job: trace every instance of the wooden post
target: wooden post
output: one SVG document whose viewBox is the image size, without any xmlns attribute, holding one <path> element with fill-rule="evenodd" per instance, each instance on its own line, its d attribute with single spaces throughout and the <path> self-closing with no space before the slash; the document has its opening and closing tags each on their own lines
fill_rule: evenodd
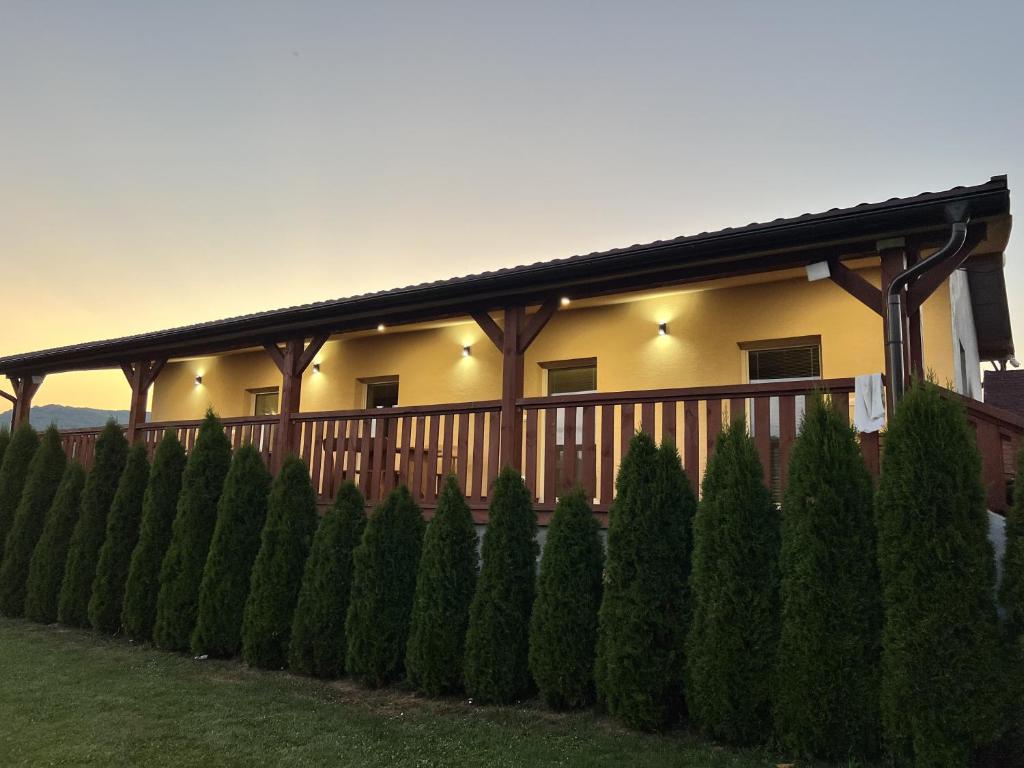
<svg viewBox="0 0 1024 768">
<path fill-rule="evenodd" d="M 26 375 L 20 376 L 8 375 L 15 392 L 12 413 L 12 430 L 16 429 L 24 423 L 28 423 L 33 398 L 44 379 L 44 376 Z"/>
<path fill-rule="evenodd" d="M 303 338 L 289 340 L 285 343 L 283 351 L 276 343 L 268 342 L 263 345 L 283 375 L 279 403 L 279 414 L 271 463 L 273 472 L 277 472 L 281 467 L 285 457 L 296 450 L 296 436 L 293 426 L 292 415 L 300 411 L 302 376 L 330 335 L 322 334 L 313 338 L 307 347 Z"/>
<path fill-rule="evenodd" d="M 881 241 L 877 244 L 881 262 L 881 290 L 884 303 L 888 288 L 892 281 L 906 269 L 906 259 L 905 242 L 903 238 L 894 238 L 889 240 Z M 891 413 L 893 407 L 891 383 L 886 389 L 886 400 L 887 412 Z M 903 303 L 903 315 L 904 337 L 905 341 L 909 338 L 906 308 L 906 299 Z M 891 367 L 886 353 L 885 362 L 886 382 L 893 382 Z M 882 321 L 882 333 L 883 351 L 886 351 L 886 324 L 885 315 L 883 310 Z M 904 344 L 904 358 L 907 359 L 906 354 L 907 344 Z M 905 371 L 909 370 L 909 366 L 905 366 Z"/>
<path fill-rule="evenodd" d="M 140 425 L 146 423 L 146 411 L 149 389 L 166 363 L 166 359 L 157 359 L 122 364 L 122 369 L 131 388 L 131 402 L 129 410 L 129 418 L 126 433 L 126 438 L 130 444 L 134 444 Z"/>
<path fill-rule="evenodd" d="M 503 357 L 502 380 L 501 441 L 500 454 L 502 464 L 521 470 L 521 447 L 522 425 L 517 406 L 517 400 L 523 396 L 524 386 L 524 353 L 520 349 L 520 332 L 523 324 L 524 312 L 523 307 L 510 307 L 505 309 L 504 318 L 502 353 Z"/>
<path fill-rule="evenodd" d="M 504 311 L 504 327 L 500 329 L 487 312 L 475 312 L 472 316 L 488 337 L 503 354 L 502 378 L 500 456 L 501 464 L 522 470 L 522 415 L 517 406 L 517 400 L 523 397 L 524 383 L 524 360 L 525 352 L 561 305 L 560 297 L 551 295 L 538 310 L 527 318 L 523 306 L 507 307 Z"/>
<path fill-rule="evenodd" d="M 921 312 L 920 306 L 914 306 L 908 300 L 907 313 L 908 333 L 906 337 L 907 341 L 906 346 L 907 368 L 910 378 L 923 379 L 926 373 L 923 360 L 923 332 Z M 908 266 L 917 263 L 920 259 L 920 249 L 912 245 L 908 247 L 907 256 Z"/>
</svg>

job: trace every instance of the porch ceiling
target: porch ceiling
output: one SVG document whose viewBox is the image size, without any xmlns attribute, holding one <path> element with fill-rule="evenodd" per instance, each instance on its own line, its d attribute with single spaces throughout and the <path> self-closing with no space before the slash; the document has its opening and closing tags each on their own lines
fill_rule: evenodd
<svg viewBox="0 0 1024 768">
<path fill-rule="evenodd" d="M 264 341 L 367 329 L 381 322 L 392 325 L 441 319 L 513 305 L 533 305 L 556 293 L 565 293 L 577 298 L 798 267 L 826 258 L 863 256 L 874 251 L 874 240 L 915 234 L 923 247 L 946 240 L 950 205 L 966 204 L 974 221 L 988 221 L 1002 232 L 1009 219 L 1009 192 L 1005 175 L 982 184 L 884 201 L 688 236 L 334 300 L 280 309 L 115 339 L 79 344 L 0 358 L 0 374 L 40 374 L 118 366 L 125 361 L 199 355 L 259 345 Z M 979 294 L 1000 313 L 1006 305 L 1005 284 L 989 279 L 978 284 Z M 1001 345 L 1013 349 L 1007 324 Z M 986 252 L 1003 246 L 986 242 L 977 250 Z"/>
</svg>

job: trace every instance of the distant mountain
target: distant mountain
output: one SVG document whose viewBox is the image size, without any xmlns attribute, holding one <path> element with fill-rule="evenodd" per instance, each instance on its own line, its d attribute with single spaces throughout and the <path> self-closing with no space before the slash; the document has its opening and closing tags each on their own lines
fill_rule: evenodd
<svg viewBox="0 0 1024 768">
<path fill-rule="evenodd" d="M 105 410 L 51 404 L 40 406 L 33 406 L 30 413 L 30 424 L 41 431 L 53 423 L 60 429 L 74 429 L 94 427 L 101 427 L 111 418 L 122 424 L 127 424 L 129 412 L 125 410 Z M 12 410 L 0 413 L 0 428 L 9 427 L 11 423 Z"/>
</svg>

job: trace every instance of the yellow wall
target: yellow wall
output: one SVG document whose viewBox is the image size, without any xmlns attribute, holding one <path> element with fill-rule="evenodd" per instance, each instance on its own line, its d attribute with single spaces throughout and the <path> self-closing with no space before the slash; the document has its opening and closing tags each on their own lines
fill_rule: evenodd
<svg viewBox="0 0 1024 768">
<path fill-rule="evenodd" d="M 604 391 L 735 384 L 747 380 L 741 342 L 814 335 L 821 335 L 823 377 L 832 378 L 884 370 L 881 319 L 829 280 L 810 283 L 803 278 L 708 290 L 686 290 L 595 306 L 572 306 L 558 311 L 526 354 L 525 395 L 544 395 L 543 362 L 596 356 L 598 363 L 598 389 Z M 401 328 L 328 342 L 317 357 L 322 371 L 308 370 L 303 380 L 302 411 L 336 410 L 363 407 L 364 389 L 359 379 L 399 375 L 401 406 L 499 399 L 501 387 L 501 355 L 473 321 L 404 333 Z M 224 417 L 251 413 L 250 389 L 279 386 L 281 376 L 265 352 L 252 352 L 168 363 L 154 387 L 153 421 L 198 418 L 209 405 Z M 923 307 L 925 361 L 940 383 L 954 379 L 949 291 L 945 285 Z M 659 338 L 657 323 L 667 321 L 669 334 Z M 863 271 L 864 275 L 878 285 L 878 270 Z M 462 357 L 462 346 L 471 345 L 471 356 Z M 201 386 L 193 382 L 197 373 L 204 377 Z"/>
</svg>

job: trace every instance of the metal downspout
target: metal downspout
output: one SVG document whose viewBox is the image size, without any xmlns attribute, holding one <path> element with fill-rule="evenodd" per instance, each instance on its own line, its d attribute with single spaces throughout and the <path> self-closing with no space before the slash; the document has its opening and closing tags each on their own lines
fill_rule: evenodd
<svg viewBox="0 0 1024 768">
<path fill-rule="evenodd" d="M 887 288 L 886 315 L 886 348 L 891 378 L 888 383 L 892 390 L 892 399 L 894 408 L 899 403 L 905 392 L 905 374 L 903 349 L 902 292 L 912 280 L 948 260 L 959 259 L 956 268 L 965 260 L 968 254 L 960 255 L 966 240 L 969 216 L 961 214 L 959 220 L 953 223 L 949 239 L 946 244 L 930 257 L 911 266 L 895 277 Z"/>
</svg>

